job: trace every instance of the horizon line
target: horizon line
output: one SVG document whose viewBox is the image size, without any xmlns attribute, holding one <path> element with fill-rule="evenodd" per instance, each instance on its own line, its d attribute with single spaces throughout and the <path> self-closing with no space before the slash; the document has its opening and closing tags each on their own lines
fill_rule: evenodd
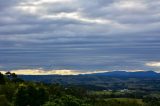
<svg viewBox="0 0 160 106">
<path fill-rule="evenodd" d="M 85 72 L 77 70 L 69 70 L 65 69 L 61 70 L 51 70 L 35 69 L 21 69 L 17 70 L 3 71 L 0 70 L 1 73 L 4 74 L 7 72 L 9 72 L 14 73 L 18 75 L 81 75 L 94 74 L 101 73 L 114 72 L 118 71 L 129 72 L 145 72 L 152 71 L 156 73 L 160 73 L 160 72 L 151 70 L 145 71 L 147 70 L 111 70 L 107 71 L 109 70 L 103 71 L 97 71 L 99 70 L 93 71 L 87 71 Z"/>
</svg>

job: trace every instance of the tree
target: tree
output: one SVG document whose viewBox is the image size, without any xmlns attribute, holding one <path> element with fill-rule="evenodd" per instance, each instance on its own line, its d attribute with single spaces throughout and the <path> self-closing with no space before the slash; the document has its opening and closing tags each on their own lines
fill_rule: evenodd
<svg viewBox="0 0 160 106">
<path fill-rule="evenodd" d="M 27 91 L 25 86 L 20 86 L 17 91 L 16 95 L 15 96 L 15 105 L 18 106 L 27 106 L 28 104 L 28 99 L 27 101 L 28 98 Z"/>
<path fill-rule="evenodd" d="M 19 87 L 16 94 L 15 99 L 15 105 L 18 106 L 29 106 L 27 105 L 32 106 L 39 106 L 45 103 L 48 99 L 47 93 L 46 92 L 44 88 L 36 88 L 38 87 L 37 85 L 35 86 L 31 85 L 27 86 L 23 85 Z"/>
<path fill-rule="evenodd" d="M 38 102 L 37 105 L 39 105 L 43 104 L 47 101 L 48 101 L 49 96 L 48 93 L 45 88 L 41 87 L 37 89 L 38 94 L 37 92 L 38 99 L 37 102 Z"/>
<path fill-rule="evenodd" d="M 5 96 L 6 95 L 0 95 L 0 106 L 11 106 L 11 103 L 9 103 Z"/>
<path fill-rule="evenodd" d="M 65 95 L 60 98 L 57 98 L 51 101 L 50 101 L 43 105 L 44 106 L 92 106 L 84 102 L 84 100 L 82 100 L 70 95 Z"/>
<path fill-rule="evenodd" d="M 1 72 L 0 75 L 0 85 L 4 85 L 5 83 L 5 79 L 3 74 Z"/>
<path fill-rule="evenodd" d="M 9 71 L 5 73 L 8 78 L 10 78 L 11 72 L 10 73 Z"/>
<path fill-rule="evenodd" d="M 71 86 L 72 87 L 67 87 L 69 88 L 65 89 L 65 91 L 68 95 L 72 95 L 76 97 L 83 98 L 87 96 L 87 90 L 83 89 L 83 88 Z"/>
<path fill-rule="evenodd" d="M 157 95 L 157 97 L 150 95 L 151 96 L 147 96 L 143 98 L 143 101 L 149 105 L 146 106 L 160 106 L 160 99 Z"/>
<path fill-rule="evenodd" d="M 8 83 L 4 85 L 1 85 L 0 88 L 0 93 L 1 95 L 5 95 L 6 99 L 11 102 L 14 96 L 16 88 L 16 85 L 12 83 Z"/>
<path fill-rule="evenodd" d="M 51 85 L 50 85 L 48 90 L 50 95 L 50 99 L 55 99 L 55 98 L 63 96 L 65 94 L 64 90 L 65 91 L 63 87 L 58 84 L 53 84 Z"/>
<path fill-rule="evenodd" d="M 17 78 L 19 77 L 14 73 L 8 72 L 4 73 L 6 74 L 7 78 L 11 81 L 15 83 L 20 82 L 24 82 L 21 78 Z"/>
</svg>

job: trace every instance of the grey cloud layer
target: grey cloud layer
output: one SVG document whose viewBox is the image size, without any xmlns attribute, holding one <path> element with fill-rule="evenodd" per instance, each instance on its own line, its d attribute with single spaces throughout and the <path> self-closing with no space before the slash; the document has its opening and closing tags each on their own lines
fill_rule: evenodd
<svg viewBox="0 0 160 106">
<path fill-rule="evenodd" d="M 160 30 L 159 32 L 160 24 L 160 1 L 156 0 L 94 0 L 90 1 L 82 0 L 14 0 L 7 1 L 3 0 L 0 4 L 0 9 L 2 10 L 0 13 L 0 67 L 1 70 L 36 68 L 52 69 L 69 69 L 85 71 L 86 70 L 140 70 L 148 70 L 152 69 L 158 71 L 160 69 L 156 67 L 150 67 L 145 65 L 147 62 L 160 61 Z"/>
</svg>

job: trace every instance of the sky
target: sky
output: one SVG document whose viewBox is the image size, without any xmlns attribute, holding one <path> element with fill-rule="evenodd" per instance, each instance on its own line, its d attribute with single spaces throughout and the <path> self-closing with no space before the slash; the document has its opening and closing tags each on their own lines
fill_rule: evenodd
<svg viewBox="0 0 160 106">
<path fill-rule="evenodd" d="M 146 71 L 151 70 L 160 72 L 160 0 L 0 0 L 0 72 L 12 71 L 19 74 L 69 74 L 92 73 L 118 70 L 135 71 Z"/>
</svg>

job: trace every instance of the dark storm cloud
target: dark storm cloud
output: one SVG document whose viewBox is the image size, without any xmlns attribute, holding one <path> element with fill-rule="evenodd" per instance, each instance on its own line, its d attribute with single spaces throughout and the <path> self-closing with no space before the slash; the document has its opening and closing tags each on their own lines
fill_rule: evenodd
<svg viewBox="0 0 160 106">
<path fill-rule="evenodd" d="M 3 0 L 0 4 L 0 57 L 0 69 L 3 70 L 39 68 L 50 69 L 60 69 L 79 70 L 83 71 L 88 70 L 149 70 L 151 69 L 159 71 L 159 67 L 153 67 L 145 64 L 152 62 L 160 62 L 160 56 L 159 54 L 160 50 L 160 33 L 159 29 L 160 25 L 160 1 L 154 0 L 94 0 L 90 1 L 82 0 L 38 0 L 40 1 L 32 0 L 15 0 L 5 1 Z"/>
</svg>

